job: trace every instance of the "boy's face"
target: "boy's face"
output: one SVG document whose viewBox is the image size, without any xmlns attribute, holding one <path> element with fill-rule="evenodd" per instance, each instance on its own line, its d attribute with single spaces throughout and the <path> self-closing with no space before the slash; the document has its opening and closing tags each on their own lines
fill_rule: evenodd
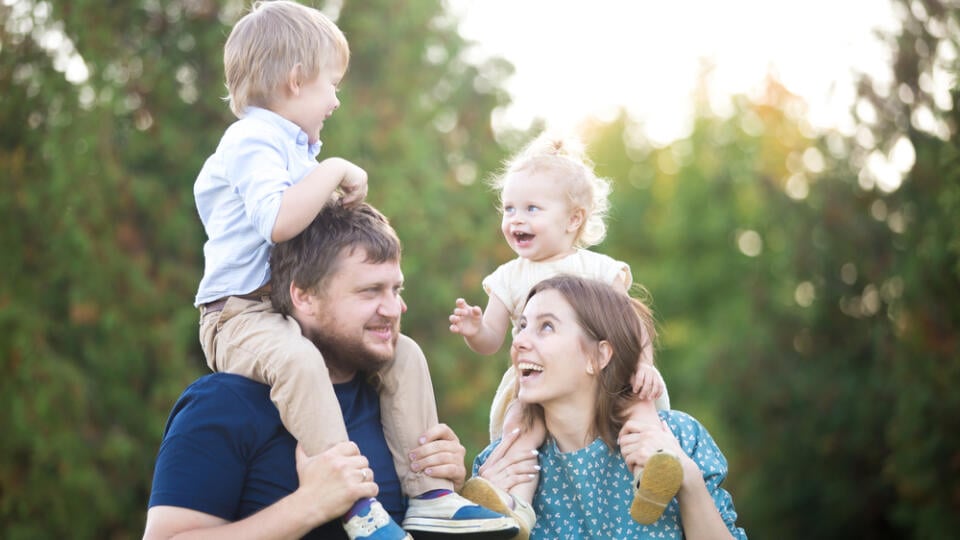
<svg viewBox="0 0 960 540">
<path fill-rule="evenodd" d="M 337 94 L 338 87 L 345 71 L 338 66 L 333 66 L 337 69 L 324 69 L 314 78 L 302 81 L 292 88 L 288 102 L 284 108 L 287 114 L 283 115 L 298 125 L 308 135 L 310 144 L 316 142 L 319 138 L 319 133 L 323 128 L 325 120 L 330 117 L 340 104 Z"/>
</svg>

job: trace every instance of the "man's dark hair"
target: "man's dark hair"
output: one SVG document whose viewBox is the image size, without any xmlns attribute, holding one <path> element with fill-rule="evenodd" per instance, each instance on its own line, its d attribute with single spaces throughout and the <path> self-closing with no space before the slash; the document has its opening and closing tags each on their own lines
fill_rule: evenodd
<svg viewBox="0 0 960 540">
<path fill-rule="evenodd" d="M 348 255 L 356 249 L 362 249 L 366 255 L 365 263 L 380 263 L 400 260 L 401 248 L 399 239 L 385 216 L 365 202 L 355 207 L 346 208 L 337 203 L 328 203 L 318 214 L 311 224 L 297 236 L 273 247 L 271 255 L 271 298 L 274 309 L 286 316 L 291 314 L 293 305 L 290 295 L 290 283 L 316 294 L 327 279 L 337 271 L 341 254 Z"/>
</svg>

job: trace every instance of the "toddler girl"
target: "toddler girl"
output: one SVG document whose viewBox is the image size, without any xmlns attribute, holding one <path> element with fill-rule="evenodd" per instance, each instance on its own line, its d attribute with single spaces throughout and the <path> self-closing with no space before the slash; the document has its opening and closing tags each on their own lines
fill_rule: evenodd
<svg viewBox="0 0 960 540">
<path fill-rule="evenodd" d="M 524 300 L 531 287 L 542 280 L 561 273 L 602 280 L 615 285 L 626 293 L 632 282 L 631 270 L 625 262 L 585 249 L 602 241 L 606 230 L 604 219 L 608 206 L 609 182 L 595 174 L 578 140 L 544 134 L 534 140 L 506 164 L 504 173 L 493 181 L 493 187 L 499 191 L 502 211 L 502 234 L 518 257 L 502 265 L 481 282 L 489 297 L 485 311 L 458 298 L 450 319 L 450 332 L 461 334 L 472 351 L 485 355 L 495 354 L 503 343 L 508 329 L 520 315 Z M 490 429 L 491 441 L 502 437 L 503 441 L 481 470 L 481 475 L 505 456 L 512 456 L 506 462 L 527 460 L 544 443 L 545 427 L 539 422 L 522 426 L 520 405 L 514 402 L 517 392 L 516 375 L 512 368 L 506 371 L 495 395 L 491 409 Z M 679 489 L 682 471 L 677 457 L 665 453 L 637 472 L 631 516 L 643 523 L 654 523 Z M 637 395 L 629 410 L 617 412 L 625 417 L 660 426 L 656 408 L 669 409 L 669 402 L 663 380 L 654 366 L 650 337 L 646 335 L 631 386 Z M 501 501 L 520 523 L 522 532 L 527 533 L 536 519 L 529 505 L 535 492 L 538 474 L 531 474 L 528 479 L 510 489 L 509 496 L 500 492 Z M 461 494 L 480 503 L 490 502 L 492 485 L 479 479 L 471 479 Z"/>
</svg>

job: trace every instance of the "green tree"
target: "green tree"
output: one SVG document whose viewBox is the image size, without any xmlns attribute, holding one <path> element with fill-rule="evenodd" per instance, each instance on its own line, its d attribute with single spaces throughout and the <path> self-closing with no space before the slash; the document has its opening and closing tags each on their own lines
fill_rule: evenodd
<svg viewBox="0 0 960 540">
<path fill-rule="evenodd" d="M 0 3 L 0 84 L 4 97 L 0 104 L 0 163 L 5 185 L 0 205 L 5 221 L 0 237 L 5 253 L 0 298 L 0 358 L 5 432 L 0 445 L 0 516 L 7 538 L 126 538 L 140 536 L 155 456 L 167 413 L 182 388 L 205 369 L 196 336 L 197 312 L 190 306 L 201 273 L 203 236 L 192 200 L 192 180 L 232 117 L 223 101 L 222 46 L 231 24 L 241 15 L 245 2 L 223 0 L 109 3 L 86 0 L 41 2 Z M 462 60 L 467 46 L 437 0 L 412 0 L 405 2 L 330 3 L 328 12 L 337 17 L 353 47 L 353 62 L 342 94 L 344 105 L 324 133 L 325 154 L 352 158 L 370 171 L 371 201 L 392 217 L 408 249 L 403 265 L 409 279 L 407 331 L 425 344 L 439 387 L 455 376 L 472 392 L 453 340 L 431 347 L 435 334 L 446 332 L 445 312 L 462 287 L 453 277 L 465 276 L 489 243 L 473 234 L 478 229 L 496 230 L 484 187 L 475 178 L 495 166 L 501 155 L 488 124 L 491 110 L 507 101 L 500 82 L 512 68 L 498 59 L 474 66 Z M 466 403 L 456 389 L 441 395 L 444 416 L 463 411 Z"/>
</svg>

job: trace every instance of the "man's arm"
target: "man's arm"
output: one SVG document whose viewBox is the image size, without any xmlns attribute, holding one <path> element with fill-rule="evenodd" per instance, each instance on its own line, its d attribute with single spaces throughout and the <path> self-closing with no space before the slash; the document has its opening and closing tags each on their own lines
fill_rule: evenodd
<svg viewBox="0 0 960 540">
<path fill-rule="evenodd" d="M 240 521 L 230 522 L 217 516 L 181 507 L 167 506 L 154 506 L 148 510 L 143 540 L 236 539 L 282 540 L 300 538 L 316 527 L 343 515 L 357 499 L 376 496 L 378 489 L 368 468 L 368 462 L 353 442 L 343 442 L 313 457 L 308 457 L 298 445 L 296 454 L 297 470 L 300 485 L 297 490 L 268 507 Z"/>
</svg>

